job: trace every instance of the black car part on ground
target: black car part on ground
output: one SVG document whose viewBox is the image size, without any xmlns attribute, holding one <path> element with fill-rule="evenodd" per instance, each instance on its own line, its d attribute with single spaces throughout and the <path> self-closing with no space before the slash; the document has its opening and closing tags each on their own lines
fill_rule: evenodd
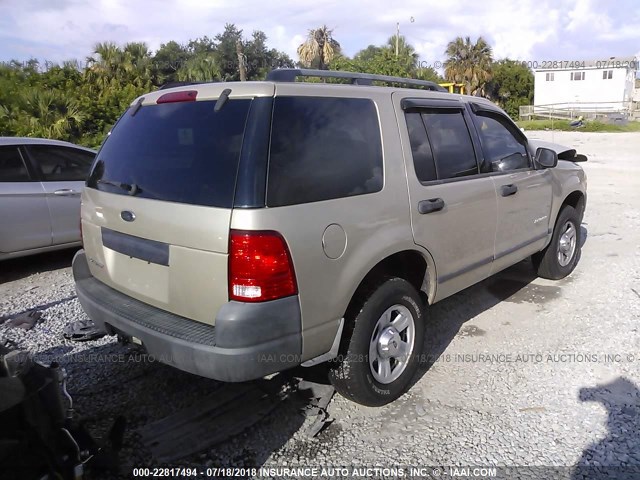
<svg viewBox="0 0 640 480">
<path fill-rule="evenodd" d="M 98 339 L 106 335 L 106 332 L 99 328 L 89 319 L 85 319 L 69 323 L 63 330 L 63 336 L 67 339 L 80 342 L 88 341 Z"/>
<path fill-rule="evenodd" d="M 110 443 L 109 448 L 101 448 L 82 426 L 73 421 L 73 402 L 66 389 L 64 369 L 54 362 L 48 367 L 37 362 L 26 352 L 0 345 L 0 441 L 0 476 L 4 479 L 80 479 L 87 467 L 108 468 L 115 470 L 117 466 L 117 452 L 121 447 L 125 423 L 124 417 L 118 417 L 109 435 Z"/>
</svg>

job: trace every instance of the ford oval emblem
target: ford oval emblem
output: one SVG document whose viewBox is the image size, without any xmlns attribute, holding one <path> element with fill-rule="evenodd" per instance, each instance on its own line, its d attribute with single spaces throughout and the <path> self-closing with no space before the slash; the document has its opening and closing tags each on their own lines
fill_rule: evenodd
<svg viewBox="0 0 640 480">
<path fill-rule="evenodd" d="M 134 221 L 136 217 L 134 213 L 130 211 L 122 211 L 120 215 L 123 220 L 129 222 L 130 222 Z"/>
</svg>

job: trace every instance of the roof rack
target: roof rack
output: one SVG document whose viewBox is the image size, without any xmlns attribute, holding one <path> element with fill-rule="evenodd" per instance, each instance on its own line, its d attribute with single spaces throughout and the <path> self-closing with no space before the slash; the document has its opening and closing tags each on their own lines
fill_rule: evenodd
<svg viewBox="0 0 640 480">
<path fill-rule="evenodd" d="M 388 83 L 396 83 L 409 86 L 424 87 L 429 90 L 444 92 L 449 91 L 434 82 L 408 78 L 371 74 L 341 71 L 331 71 L 315 69 L 274 69 L 266 77 L 266 81 L 285 82 L 295 82 L 297 77 L 341 78 L 350 80 L 353 85 L 372 85 L 372 81 Z"/>
</svg>

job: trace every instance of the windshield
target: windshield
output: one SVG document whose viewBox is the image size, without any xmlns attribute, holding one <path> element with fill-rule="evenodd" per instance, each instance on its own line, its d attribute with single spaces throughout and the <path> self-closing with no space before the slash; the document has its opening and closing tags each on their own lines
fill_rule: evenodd
<svg viewBox="0 0 640 480">
<path fill-rule="evenodd" d="M 117 124 L 99 152 L 87 186 L 112 193 L 175 202 L 226 208 L 232 207 L 239 157 L 246 121 L 251 99 L 228 100 L 218 112 L 214 111 L 215 101 L 197 101 L 144 106 L 134 116 L 127 112 Z"/>
</svg>

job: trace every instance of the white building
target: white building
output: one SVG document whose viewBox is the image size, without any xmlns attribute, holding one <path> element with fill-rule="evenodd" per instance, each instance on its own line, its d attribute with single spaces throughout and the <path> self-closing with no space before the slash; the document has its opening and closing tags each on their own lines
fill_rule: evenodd
<svg viewBox="0 0 640 480">
<path fill-rule="evenodd" d="M 535 72 L 534 95 L 534 111 L 553 109 L 598 113 L 629 111 L 632 107 L 636 74 L 640 66 L 638 59 L 634 57 L 612 57 L 608 59 L 587 61 L 539 62 L 532 66 Z"/>
</svg>

